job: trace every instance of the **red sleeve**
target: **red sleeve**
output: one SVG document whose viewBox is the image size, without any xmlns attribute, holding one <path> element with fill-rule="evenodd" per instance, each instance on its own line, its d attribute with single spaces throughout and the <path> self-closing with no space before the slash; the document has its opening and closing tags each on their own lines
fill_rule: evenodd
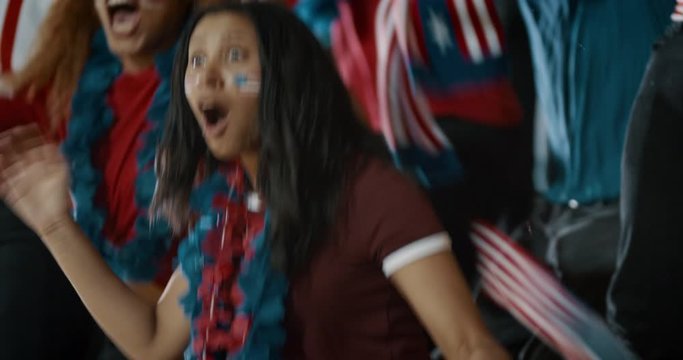
<svg viewBox="0 0 683 360">
<path fill-rule="evenodd" d="M 50 123 L 46 108 L 47 91 L 42 91 L 38 93 L 33 101 L 29 101 L 23 96 L 16 96 L 13 98 L 6 98 L 0 97 L 0 132 L 21 125 L 27 125 L 33 123 L 38 124 L 45 134 L 54 140 L 61 141 L 65 135 L 65 126 L 61 126 L 53 132 L 50 131 Z"/>
<path fill-rule="evenodd" d="M 19 125 L 25 125 L 33 122 L 36 116 L 34 106 L 19 98 L 7 99 L 9 98 L 0 98 L 0 131 L 4 131 Z"/>
<path fill-rule="evenodd" d="M 380 264 L 389 255 L 399 249 L 414 242 L 444 231 L 428 199 L 422 190 L 412 181 L 401 174 L 390 165 L 372 160 L 358 176 L 353 188 L 349 212 L 351 229 L 349 234 L 352 244 L 359 246 L 361 253 L 368 255 L 373 262 Z"/>
</svg>

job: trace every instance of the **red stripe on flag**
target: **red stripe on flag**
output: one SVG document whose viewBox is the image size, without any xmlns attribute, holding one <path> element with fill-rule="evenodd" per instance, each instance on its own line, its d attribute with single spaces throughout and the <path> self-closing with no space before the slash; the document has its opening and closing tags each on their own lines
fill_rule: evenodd
<svg viewBox="0 0 683 360">
<path fill-rule="evenodd" d="M 479 266 L 484 282 L 484 291 L 528 326 L 538 331 L 541 338 L 552 345 L 566 357 L 570 359 L 589 359 L 593 357 L 592 352 L 586 345 L 572 327 L 572 320 L 575 316 L 582 317 L 581 310 L 576 306 L 572 297 L 553 277 L 520 247 L 510 239 L 492 226 L 482 223 L 474 223 L 472 235 L 481 258 Z"/>
<path fill-rule="evenodd" d="M 407 90 L 409 95 L 408 98 L 411 111 L 417 121 L 417 124 L 421 130 L 435 149 L 439 152 L 443 150 L 443 146 L 433 133 L 427 123 L 428 120 L 423 117 L 420 113 L 416 103 L 415 95 L 412 88 L 409 79 L 408 69 L 404 66 L 401 67 L 402 75 L 401 73 L 402 83 L 398 86 L 402 86 Z"/>
<path fill-rule="evenodd" d="M 510 239 L 496 228 L 484 223 L 476 222 L 474 233 L 484 239 L 499 251 L 505 255 L 506 259 L 522 270 L 529 281 L 534 281 L 538 289 L 551 299 L 566 312 L 572 316 L 579 316 L 580 312 L 577 304 L 566 291 L 549 272 L 546 268 L 541 265 L 522 248 L 516 243 Z M 497 241 L 493 240 L 481 230 L 476 227 L 480 226 L 493 233 L 498 238 Z M 497 242 L 503 242 L 507 249 L 497 244 Z"/>
<path fill-rule="evenodd" d="M 524 311 L 511 301 L 503 294 L 504 289 L 498 289 L 492 284 L 487 279 L 482 280 L 484 293 L 503 308 L 507 310 L 530 330 L 540 337 L 543 341 L 547 341 L 551 342 L 551 345 L 554 349 L 560 347 L 553 340 L 545 340 L 553 338 L 548 334 Z M 480 269 L 480 273 L 485 270 Z"/>
<path fill-rule="evenodd" d="M 497 10 L 492 0 L 485 0 L 485 4 L 492 22 L 493 24 L 499 40 L 501 49 L 505 49 L 506 46 L 505 43 L 506 42 L 505 35 L 503 31 L 503 26 Z"/>
<path fill-rule="evenodd" d="M 472 26 L 475 31 L 477 38 L 479 44 L 484 58 L 491 56 L 491 51 L 488 44 L 484 30 L 484 26 L 481 21 L 479 13 L 476 8 L 473 0 L 465 0 L 468 12 L 471 18 Z"/>
<path fill-rule="evenodd" d="M 588 358 L 586 349 L 569 327 L 553 316 L 553 312 L 537 303 L 535 298 L 527 293 L 515 283 L 497 274 L 491 269 L 495 264 L 489 261 L 484 261 L 479 267 L 484 284 L 484 291 L 512 313 L 528 327 L 535 331 L 542 340 L 555 348 L 569 359 L 583 359 Z"/>
<path fill-rule="evenodd" d="M 409 9 L 414 29 L 417 37 L 417 42 L 422 59 L 427 66 L 429 63 L 429 59 L 428 52 L 425 41 L 426 41 L 424 25 L 419 9 L 419 0 L 411 0 L 410 9 Z"/>
<path fill-rule="evenodd" d="M 7 6 L 7 12 L 6 12 L 4 25 L 2 31 L 2 37 L 0 40 L 0 68 L 2 73 L 11 72 L 11 66 L 13 50 L 16 37 L 17 27 L 21 10 L 23 4 L 23 0 L 9 0 L 9 4 Z"/>
<path fill-rule="evenodd" d="M 406 126 L 403 113 L 400 108 L 400 103 L 395 103 L 393 101 L 400 102 L 398 94 L 393 94 L 396 96 L 392 96 L 392 92 L 398 91 L 398 86 L 400 86 L 400 79 L 398 84 L 395 83 L 395 75 L 401 76 L 401 67 L 400 51 L 398 47 L 398 43 L 395 31 L 390 38 L 390 45 L 388 51 L 388 63 L 384 70 L 387 74 L 385 88 L 387 93 L 380 95 L 386 97 L 388 107 L 387 111 L 388 121 L 392 128 L 396 126 L 400 126 L 401 130 L 405 137 L 405 141 L 408 143 L 414 143 L 414 141 L 407 126 Z M 399 66 L 399 70 L 398 74 L 394 74 L 393 70 L 395 66 Z M 396 130 L 394 130 L 394 139 L 396 139 Z M 397 118 L 392 118 L 396 114 Z M 396 59 L 398 56 L 398 62 Z"/>
<path fill-rule="evenodd" d="M 512 295 L 511 289 L 500 283 L 496 277 L 486 277 L 484 280 L 484 291 L 501 305 L 507 309 L 529 328 L 533 330 L 540 338 L 569 359 L 587 359 L 585 352 L 580 345 L 576 344 L 571 338 L 555 327 L 551 326 L 544 321 L 545 317 L 541 314 L 537 313 L 531 305 L 519 299 L 516 295 Z M 482 273 L 486 273 L 487 269 L 481 269 Z"/>
<path fill-rule="evenodd" d="M 463 33 L 463 27 L 461 23 L 454 3 L 457 0 L 445 0 L 450 18 L 453 25 L 453 31 L 455 35 L 457 42 L 459 48 L 461 53 L 465 59 L 472 60 L 472 58 Z"/>
<path fill-rule="evenodd" d="M 476 240 L 475 245 L 479 250 L 478 252 L 482 258 L 483 262 L 488 261 L 496 264 L 504 273 L 517 282 L 520 288 L 525 288 L 527 293 L 532 294 L 539 301 L 539 305 L 551 310 L 564 319 L 568 320 L 572 318 L 571 311 L 564 307 L 562 303 L 558 301 L 548 294 L 547 289 L 551 284 L 537 281 L 518 263 L 503 249 L 498 246 L 495 242 L 483 235 L 477 234 L 491 249 L 496 254 L 489 254 L 488 250 L 483 248 Z M 499 258 L 494 257 L 498 254 Z"/>
</svg>

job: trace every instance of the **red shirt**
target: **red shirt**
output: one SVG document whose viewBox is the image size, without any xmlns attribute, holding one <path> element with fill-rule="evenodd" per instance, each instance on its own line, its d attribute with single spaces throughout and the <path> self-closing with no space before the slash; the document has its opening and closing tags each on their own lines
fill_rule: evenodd
<svg viewBox="0 0 683 360">
<path fill-rule="evenodd" d="M 411 359 L 429 359 L 430 346 L 425 331 L 407 303 L 394 287 L 383 271 L 384 260 L 391 254 L 407 245 L 443 231 L 428 200 L 417 186 L 402 176 L 389 164 L 372 161 L 358 175 L 349 192 L 347 218 L 335 225 L 336 238 L 326 244 L 316 253 L 309 268 L 300 275 L 291 279 L 287 316 L 287 334 L 286 359 Z"/>
<path fill-rule="evenodd" d="M 46 92 L 40 92 L 32 102 L 27 101 L 23 95 L 18 95 L 13 98 L 4 98 L 0 96 L 0 132 L 4 131 L 16 126 L 23 125 L 27 125 L 33 123 L 38 124 L 45 134 L 49 134 L 50 124 L 45 105 L 46 96 Z M 64 135 L 63 128 L 58 130 L 54 137 L 58 139 L 62 139 Z"/>
<path fill-rule="evenodd" d="M 135 204 L 136 182 L 138 171 L 137 155 L 142 145 L 139 136 L 150 128 L 147 119 L 147 112 L 160 82 L 160 78 L 154 67 L 143 72 L 135 74 L 122 74 L 114 83 L 109 91 L 108 102 L 114 114 L 114 123 L 108 132 L 95 146 L 93 150 L 93 160 L 95 167 L 102 171 L 103 179 L 96 197 L 96 204 L 107 210 L 107 217 L 104 228 L 104 234 L 111 242 L 117 245 L 124 245 L 135 236 L 135 222 L 139 213 L 148 209 L 138 209 Z"/>
</svg>

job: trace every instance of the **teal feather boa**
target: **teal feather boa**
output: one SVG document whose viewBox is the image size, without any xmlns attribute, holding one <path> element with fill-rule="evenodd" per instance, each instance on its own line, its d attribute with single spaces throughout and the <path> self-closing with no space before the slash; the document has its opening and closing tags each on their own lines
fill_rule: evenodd
<svg viewBox="0 0 683 360">
<path fill-rule="evenodd" d="M 158 272 L 160 262 L 167 254 L 171 246 L 172 238 L 169 227 L 164 222 L 150 221 L 146 211 L 152 199 L 156 182 L 153 166 L 156 146 L 160 138 L 166 111 L 170 98 L 170 77 L 174 53 L 174 49 L 170 49 L 155 58 L 156 69 L 162 79 L 147 114 L 151 129 L 141 136 L 143 146 L 137 154 L 137 170 L 135 204 L 140 214 L 135 222 L 135 237 L 122 247 L 115 246 L 102 234 L 107 215 L 106 210 L 95 205 L 95 195 L 102 180 L 102 172 L 93 166 L 92 150 L 94 145 L 107 133 L 114 123 L 114 115 L 107 102 L 107 96 L 110 88 L 123 70 L 120 61 L 109 51 L 103 31 L 99 30 L 94 36 L 91 47 L 91 55 L 86 64 L 72 102 L 72 115 L 68 125 L 68 132 L 62 149 L 70 164 L 72 183 L 72 194 L 75 200 L 74 217 L 77 222 L 103 256 L 113 271 L 121 278 L 128 281 L 149 281 L 154 279 Z"/>
</svg>

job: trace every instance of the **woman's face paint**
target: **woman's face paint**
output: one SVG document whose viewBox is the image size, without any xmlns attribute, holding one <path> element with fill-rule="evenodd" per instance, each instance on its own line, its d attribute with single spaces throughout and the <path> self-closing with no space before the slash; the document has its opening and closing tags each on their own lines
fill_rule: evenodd
<svg viewBox="0 0 683 360">
<path fill-rule="evenodd" d="M 258 95 L 260 91 L 260 85 L 261 87 L 260 81 L 252 77 L 247 76 L 245 73 L 236 73 L 233 78 L 233 85 L 237 88 L 240 93 L 245 94 L 249 94 Z"/>
<path fill-rule="evenodd" d="M 186 96 L 188 96 L 192 95 L 199 85 L 200 83 L 200 75 L 196 73 L 189 73 L 185 75 L 184 84 Z"/>
</svg>

